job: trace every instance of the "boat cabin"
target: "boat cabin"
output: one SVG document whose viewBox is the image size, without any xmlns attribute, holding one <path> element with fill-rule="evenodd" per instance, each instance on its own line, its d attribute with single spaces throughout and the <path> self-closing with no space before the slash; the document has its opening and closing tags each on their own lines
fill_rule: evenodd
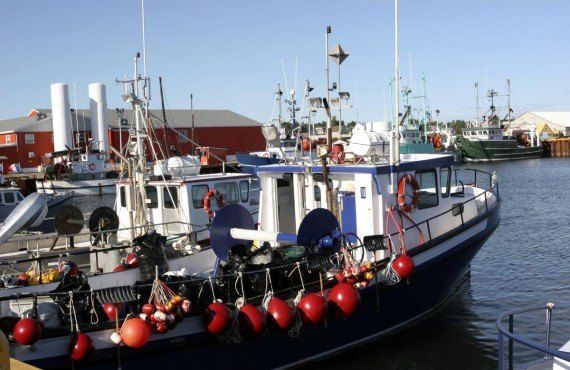
<svg viewBox="0 0 570 370">
<path fill-rule="evenodd" d="M 257 179 L 248 174 L 240 173 L 217 173 L 210 174 L 187 176 L 176 178 L 167 178 L 156 177 L 145 180 L 144 190 L 145 208 L 146 223 L 153 226 L 156 231 L 164 235 L 173 235 L 192 234 L 195 238 L 195 242 L 202 244 L 208 242 L 211 219 L 220 205 L 231 204 L 239 204 L 245 207 L 256 217 L 259 201 L 259 188 Z M 130 181 L 126 180 L 117 183 L 116 211 L 119 217 L 119 229 L 131 228 L 131 221 L 137 219 L 130 214 L 136 212 L 133 193 L 135 190 Z M 205 208 L 205 200 L 212 190 L 216 190 L 220 195 L 210 197 L 210 215 Z M 130 230 L 120 230 L 119 238 L 130 239 Z"/>
<path fill-rule="evenodd" d="M 462 132 L 463 137 L 470 140 L 488 141 L 491 140 L 504 140 L 503 130 L 498 126 L 483 126 L 481 127 L 468 127 L 463 129 Z"/>
</svg>

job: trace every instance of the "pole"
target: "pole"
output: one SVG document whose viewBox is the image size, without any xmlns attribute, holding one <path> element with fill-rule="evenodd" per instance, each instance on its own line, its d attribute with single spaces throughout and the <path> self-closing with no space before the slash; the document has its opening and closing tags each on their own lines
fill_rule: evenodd
<svg viewBox="0 0 570 370">
<path fill-rule="evenodd" d="M 328 52 L 329 54 L 329 37 L 332 31 L 331 26 L 327 26 L 326 30 L 325 41 L 325 60 L 326 82 L 326 93 L 327 105 L 330 101 L 330 88 L 329 59 Z M 330 117 L 327 122 L 327 149 L 330 153 L 332 146 L 332 123 Z"/>
<path fill-rule="evenodd" d="M 191 92 L 190 96 L 190 100 L 191 118 L 191 137 L 192 141 L 191 146 L 192 144 L 192 149 L 194 149 L 193 147 L 194 145 L 193 144 L 195 141 L 194 137 L 195 133 L 194 131 L 195 129 L 195 116 L 193 106 L 193 95 Z"/>
<path fill-rule="evenodd" d="M 476 106 L 476 113 L 475 122 L 477 126 L 479 123 L 480 110 L 479 105 L 479 97 L 478 82 L 476 82 L 474 86 L 475 90 Z"/>
<path fill-rule="evenodd" d="M 167 140 L 166 132 L 167 130 L 167 120 L 166 116 L 164 100 L 163 93 L 162 77 L 160 75 L 159 77 L 159 84 L 161 101 L 161 105 L 163 120 L 164 125 L 163 134 L 165 150 L 165 156 L 168 155 L 169 151 Z"/>
<path fill-rule="evenodd" d="M 510 126 L 511 118 L 511 112 L 510 93 L 510 79 L 508 79 L 506 80 L 507 90 L 507 111 L 508 109 L 507 116 L 508 123 Z"/>
<path fill-rule="evenodd" d="M 341 139 L 342 125 L 342 108 L 341 89 L 341 64 L 339 60 L 338 69 L 338 86 L 339 106 L 339 139 Z"/>
<path fill-rule="evenodd" d="M 391 150 L 390 163 L 393 166 L 397 166 L 400 160 L 399 135 L 399 69 L 398 46 L 398 0 L 395 0 L 394 17 L 394 25 L 395 29 L 394 34 L 394 78 L 393 95 L 394 93 L 393 117 L 392 146 Z"/>
</svg>

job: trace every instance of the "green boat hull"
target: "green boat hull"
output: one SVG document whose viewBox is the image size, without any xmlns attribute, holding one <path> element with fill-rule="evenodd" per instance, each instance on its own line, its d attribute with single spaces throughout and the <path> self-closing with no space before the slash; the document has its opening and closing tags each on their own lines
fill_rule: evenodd
<svg viewBox="0 0 570 370">
<path fill-rule="evenodd" d="M 522 159 L 537 158 L 542 157 L 543 153 L 543 149 L 541 146 L 537 147 L 527 147 L 519 146 L 515 140 L 496 140 L 474 141 L 463 138 L 459 142 L 465 161 L 476 162 L 481 162 L 498 161 Z"/>
</svg>

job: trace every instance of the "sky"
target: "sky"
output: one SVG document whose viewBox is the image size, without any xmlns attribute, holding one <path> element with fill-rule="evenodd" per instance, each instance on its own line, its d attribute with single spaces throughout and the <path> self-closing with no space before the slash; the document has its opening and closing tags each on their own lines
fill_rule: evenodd
<svg viewBox="0 0 570 370">
<path fill-rule="evenodd" d="M 331 48 L 338 43 L 351 55 L 342 65 L 341 90 L 350 92 L 352 109 L 343 113 L 343 119 L 366 121 L 385 119 L 389 113 L 387 81 L 393 74 L 393 0 L 331 0 L 245 1 L 145 0 L 147 46 L 146 66 L 153 83 L 151 107 L 160 108 L 158 76 L 163 76 L 166 107 L 170 109 L 189 109 L 189 95 L 193 92 L 195 109 L 229 109 L 262 122 L 270 121 L 276 83 L 301 91 L 307 78 L 315 88 L 313 96 L 324 96 L 325 26 L 332 25 Z M 421 95 L 420 75 L 425 74 L 429 107 L 440 111 L 440 119 L 473 118 L 475 113 L 474 82 L 479 81 L 481 95 L 492 87 L 505 94 L 505 79 L 510 78 L 512 89 L 511 102 L 516 115 L 529 110 L 570 110 L 570 0 L 400 0 L 400 66 L 403 85 L 413 85 L 415 95 Z M 87 84 L 94 82 L 106 82 L 109 108 L 126 107 L 121 98 L 122 89 L 114 80 L 133 73 L 133 56 L 142 49 L 141 0 L 94 0 L 90 1 L 38 0 L 0 1 L 0 119 L 24 116 L 33 108 L 50 108 L 50 83 L 67 82 L 70 86 L 72 108 L 76 99 L 79 108 L 88 108 Z M 331 81 L 337 81 L 337 67 L 331 64 Z M 416 98 L 413 104 L 419 107 L 421 102 Z"/>
</svg>

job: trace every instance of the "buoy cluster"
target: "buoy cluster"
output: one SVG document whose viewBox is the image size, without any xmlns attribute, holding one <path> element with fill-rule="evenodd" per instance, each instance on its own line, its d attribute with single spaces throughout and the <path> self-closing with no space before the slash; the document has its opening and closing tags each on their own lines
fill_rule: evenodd
<svg viewBox="0 0 570 370">
<path fill-rule="evenodd" d="M 117 265 L 113 270 L 113 272 L 120 272 L 140 267 L 139 266 L 139 262 L 137 254 L 133 252 L 130 253 L 129 253 L 121 260 L 121 264 Z"/>
</svg>

